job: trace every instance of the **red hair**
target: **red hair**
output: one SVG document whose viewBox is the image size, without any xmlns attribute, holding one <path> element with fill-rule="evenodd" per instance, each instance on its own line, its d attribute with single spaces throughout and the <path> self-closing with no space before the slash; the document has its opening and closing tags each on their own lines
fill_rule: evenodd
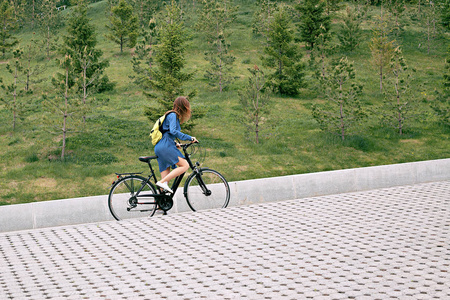
<svg viewBox="0 0 450 300">
<path fill-rule="evenodd" d="M 191 116 L 191 111 L 190 104 L 186 97 L 180 96 L 175 99 L 173 106 L 173 110 L 177 115 L 180 121 L 180 123 L 183 123 L 189 120 Z"/>
</svg>

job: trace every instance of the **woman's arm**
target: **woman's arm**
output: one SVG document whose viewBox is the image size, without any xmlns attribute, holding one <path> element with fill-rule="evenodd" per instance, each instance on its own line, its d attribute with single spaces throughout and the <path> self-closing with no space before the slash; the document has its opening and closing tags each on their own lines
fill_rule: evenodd
<svg viewBox="0 0 450 300">
<path fill-rule="evenodd" d="M 169 132 L 177 138 L 181 140 L 190 140 L 193 138 L 189 135 L 185 134 L 178 130 L 177 129 L 177 120 L 176 113 L 171 113 L 166 116 L 166 119 L 168 119 L 169 127 Z"/>
</svg>

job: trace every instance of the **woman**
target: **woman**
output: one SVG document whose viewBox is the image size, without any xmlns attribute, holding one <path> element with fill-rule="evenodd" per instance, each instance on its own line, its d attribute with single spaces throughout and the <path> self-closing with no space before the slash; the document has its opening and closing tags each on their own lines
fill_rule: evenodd
<svg viewBox="0 0 450 300">
<path fill-rule="evenodd" d="M 183 154 L 177 149 L 177 145 L 174 140 L 177 138 L 181 140 L 190 140 L 194 142 L 198 142 L 197 139 L 181 132 L 180 124 L 184 123 L 190 119 L 191 115 L 190 102 L 184 97 L 180 96 L 174 101 L 173 110 L 167 112 L 166 117 L 161 127 L 163 134 L 162 138 L 155 146 L 155 153 L 158 157 L 157 159 L 162 179 L 156 183 L 157 186 L 173 194 L 167 183 L 174 178 L 184 173 L 188 170 L 189 166 Z M 170 167 L 176 168 L 170 172 Z"/>
</svg>

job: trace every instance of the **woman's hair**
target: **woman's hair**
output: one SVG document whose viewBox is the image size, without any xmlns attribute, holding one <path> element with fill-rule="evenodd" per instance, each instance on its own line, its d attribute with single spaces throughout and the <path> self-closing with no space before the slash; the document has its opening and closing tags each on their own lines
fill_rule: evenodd
<svg viewBox="0 0 450 300">
<path fill-rule="evenodd" d="M 190 104 L 186 97 L 180 96 L 175 99 L 173 106 L 173 110 L 177 115 L 180 121 L 180 123 L 183 123 L 189 120 L 191 116 L 191 111 Z"/>
</svg>

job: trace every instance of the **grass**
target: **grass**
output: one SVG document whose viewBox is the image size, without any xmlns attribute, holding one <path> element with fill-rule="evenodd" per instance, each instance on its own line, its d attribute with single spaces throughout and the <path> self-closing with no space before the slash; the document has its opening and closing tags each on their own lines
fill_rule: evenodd
<svg viewBox="0 0 450 300">
<path fill-rule="evenodd" d="M 441 126 L 429 107 L 433 90 L 441 88 L 440 83 L 444 69 L 443 64 L 449 37 L 447 33 L 438 40 L 431 55 L 426 55 L 426 49 L 419 47 L 422 35 L 418 21 L 410 22 L 398 39 L 408 64 L 416 69 L 414 85 L 424 87 L 416 92 L 425 99 L 421 104 L 421 118 L 408 126 L 404 135 L 400 136 L 392 129 L 381 127 L 377 116 L 373 115 L 343 142 L 336 136 L 321 131 L 311 115 L 310 108 L 315 101 L 323 101 L 309 72 L 307 76 L 309 85 L 296 97 L 273 96 L 259 145 L 254 143 L 254 135 L 239 122 L 242 117 L 238 93 L 247 82 L 248 68 L 261 63 L 260 57 L 262 53 L 261 40 L 251 33 L 251 20 L 255 7 L 247 1 L 237 1 L 240 10 L 230 38 L 230 51 L 236 58 L 233 71 L 238 78 L 222 95 L 210 87 L 203 75 L 208 63 L 202 58 L 207 44 L 193 28 L 194 12 L 189 12 L 193 17 L 186 24 L 192 36 L 186 51 L 186 71 L 196 71 L 194 78 L 186 87 L 186 93 L 196 88 L 198 92 L 192 106 L 201 105 L 208 109 L 208 113 L 190 133 L 199 139 L 207 155 L 203 165 L 220 171 L 230 181 L 407 162 L 445 158 L 450 157 L 449 129 Z M 67 155 L 64 161 L 60 160 L 61 136 L 48 133 L 43 121 L 44 110 L 40 109 L 19 121 L 16 130 L 12 131 L 10 113 L 0 103 L 0 169 L 0 205 L 107 194 L 115 172 L 146 171 L 146 165 L 138 161 L 137 156 L 153 154 L 153 147 L 148 137 L 151 123 L 144 115 L 144 107 L 152 104 L 129 78 L 132 74 L 130 49 L 119 54 L 119 47 L 104 38 L 106 19 L 106 0 L 90 5 L 89 16 L 96 28 L 98 45 L 111 65 L 105 72 L 116 85 L 115 90 L 95 96 L 104 100 L 105 104 L 98 107 L 88 118 L 85 128 L 69 134 L 67 141 Z M 369 44 L 373 19 L 363 23 L 364 39 L 359 48 L 353 52 L 336 54 L 336 56 L 346 55 L 354 64 L 358 81 L 364 84 L 362 102 L 366 108 L 373 108 L 384 99 L 379 91 L 378 76 L 371 66 Z M 52 89 L 49 80 L 35 87 L 35 92 L 30 98 L 35 104 L 41 101 L 40 95 Z M 59 70 L 55 59 L 49 61 L 44 77 L 49 78 Z M 17 34 L 23 46 L 32 38 L 31 30 L 26 28 Z M 7 74 L 4 62 L 0 67 L 0 77 L 7 81 Z M 337 30 L 339 20 L 334 19 L 333 29 Z"/>
</svg>

